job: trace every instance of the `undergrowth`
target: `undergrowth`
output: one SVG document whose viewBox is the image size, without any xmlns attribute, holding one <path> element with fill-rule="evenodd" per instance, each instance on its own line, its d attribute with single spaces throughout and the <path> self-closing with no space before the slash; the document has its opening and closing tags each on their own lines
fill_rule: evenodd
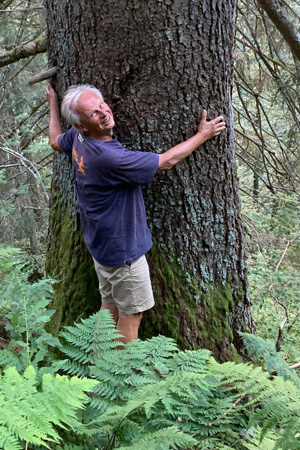
<svg viewBox="0 0 300 450">
<path fill-rule="evenodd" d="M 274 344 L 246 334 L 242 336 L 254 362 L 239 364 L 231 362 L 218 364 L 207 350 L 181 351 L 172 339 L 160 335 L 144 341 L 134 340 L 122 349 L 116 348 L 118 335 L 108 311 L 102 311 L 66 329 L 56 339 L 43 330 L 52 313 L 47 308 L 51 298 L 53 280 L 44 280 L 31 285 L 28 281 L 28 267 L 18 260 L 8 264 L 7 259 L 12 259 L 12 253 L 0 251 L 1 287 L 1 314 L 6 317 L 10 342 L 9 347 L 0 351 L 0 363 L 2 370 L 0 381 L 0 447 L 5 450 L 29 449 L 76 450 L 108 450 L 117 448 L 129 450 L 153 450 L 184 449 L 215 450 L 236 449 L 287 450 L 300 449 L 300 413 L 299 378 L 283 359 L 283 355 L 274 351 Z M 51 349 L 58 349 L 65 359 L 55 359 Z"/>
</svg>

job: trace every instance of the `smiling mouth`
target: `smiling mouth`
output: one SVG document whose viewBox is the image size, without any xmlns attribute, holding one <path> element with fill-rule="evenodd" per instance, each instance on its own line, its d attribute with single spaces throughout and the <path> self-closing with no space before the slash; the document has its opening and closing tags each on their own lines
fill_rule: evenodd
<svg viewBox="0 0 300 450">
<path fill-rule="evenodd" d="M 107 124 L 110 120 L 110 115 L 108 114 L 103 121 L 103 124 Z"/>
</svg>

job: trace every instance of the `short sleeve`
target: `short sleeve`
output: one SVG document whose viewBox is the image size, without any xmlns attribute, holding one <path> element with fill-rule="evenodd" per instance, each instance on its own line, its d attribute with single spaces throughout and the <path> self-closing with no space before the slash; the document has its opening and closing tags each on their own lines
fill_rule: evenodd
<svg viewBox="0 0 300 450">
<path fill-rule="evenodd" d="M 77 130 L 73 127 L 66 132 L 60 135 L 58 139 L 58 144 L 61 149 L 71 158 L 72 157 L 72 153 L 73 145 L 75 134 Z"/>
<path fill-rule="evenodd" d="M 138 152 L 130 151 L 125 149 L 125 150 L 122 156 L 119 160 L 119 165 L 115 168 L 116 174 L 123 181 L 130 184 L 146 185 L 151 182 L 157 170 L 159 162 L 159 155 L 155 153 L 136 151 Z"/>
</svg>

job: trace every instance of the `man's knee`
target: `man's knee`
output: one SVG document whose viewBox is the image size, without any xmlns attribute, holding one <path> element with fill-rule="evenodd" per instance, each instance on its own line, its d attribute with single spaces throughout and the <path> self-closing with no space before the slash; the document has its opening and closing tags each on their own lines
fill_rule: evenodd
<svg viewBox="0 0 300 450">
<path fill-rule="evenodd" d="M 120 315 L 119 316 L 118 320 L 117 325 L 118 330 L 123 337 L 124 338 L 120 338 L 120 341 L 124 343 L 130 342 L 130 341 L 138 338 L 138 331 L 139 327 L 142 317 L 143 313 L 142 312 L 138 312 L 133 314 L 124 316 Z"/>
<path fill-rule="evenodd" d="M 101 308 L 101 310 L 106 309 L 108 309 L 110 312 L 115 322 L 117 323 L 119 315 L 118 309 L 116 305 L 113 303 L 102 303 Z"/>
<path fill-rule="evenodd" d="M 118 323 L 121 322 L 130 327 L 131 326 L 139 326 L 143 315 L 143 312 L 137 312 L 139 313 L 135 313 L 128 315 L 119 315 Z"/>
</svg>

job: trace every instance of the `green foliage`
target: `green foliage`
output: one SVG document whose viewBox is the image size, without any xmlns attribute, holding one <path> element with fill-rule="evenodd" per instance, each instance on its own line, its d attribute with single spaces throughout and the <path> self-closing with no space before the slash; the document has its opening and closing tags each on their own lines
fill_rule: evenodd
<svg viewBox="0 0 300 450">
<path fill-rule="evenodd" d="M 300 380 L 296 373 L 289 367 L 288 363 L 284 360 L 284 356 L 281 352 L 277 352 L 275 348 L 274 342 L 270 340 L 265 340 L 260 337 L 245 333 L 241 333 L 244 343 L 248 351 L 249 357 L 257 364 L 263 364 L 266 368 L 270 375 L 271 374 L 275 373 L 280 376 L 287 380 L 292 380 L 300 388 Z"/>
<path fill-rule="evenodd" d="M 29 260 L 20 254 L 17 249 L 9 248 L 0 248 L 0 310 L 6 318 L 6 323 L 5 327 L 9 336 L 9 343 L 8 348 L 0 351 L 0 364 L 5 367 L 15 365 L 19 370 L 23 370 L 31 364 L 36 367 L 49 355 L 49 345 L 56 346 L 60 345 L 59 341 L 46 331 L 44 327 L 55 311 L 47 309 L 53 293 L 53 284 L 54 280 L 48 279 L 43 279 L 33 283 L 29 283 L 29 278 L 32 274 Z"/>
<path fill-rule="evenodd" d="M 252 314 L 257 327 L 258 333 L 263 339 L 270 339 L 276 342 L 279 328 L 283 320 L 287 319 L 283 331 L 283 340 L 280 348 L 289 356 L 291 362 L 298 362 L 300 358 L 299 339 L 300 324 L 296 317 L 300 311 L 299 297 L 300 283 L 299 271 L 300 245 L 300 230 L 299 199 L 294 195 L 271 195 L 263 191 L 260 200 L 263 204 L 254 202 L 248 197 L 242 194 L 242 200 L 247 242 L 250 255 L 248 259 L 250 295 L 253 303 Z"/>
<path fill-rule="evenodd" d="M 274 351 L 274 343 L 246 334 L 242 334 L 249 353 L 262 368 L 251 364 L 217 363 L 208 350 L 180 351 L 172 339 L 160 335 L 144 341 L 134 340 L 121 349 L 115 324 L 107 310 L 101 311 L 73 326 L 66 327 L 56 340 L 44 331 L 44 327 L 52 313 L 46 310 L 52 295 L 52 280 L 43 280 L 33 283 L 29 282 L 29 265 L 14 248 L 0 250 L 1 287 L 2 311 L 6 318 L 10 342 L 7 348 L 0 352 L 3 374 L 0 383 L 0 399 L 4 413 L 0 423 L 0 444 L 4 450 L 20 449 L 32 445 L 38 450 L 49 448 L 53 450 L 78 450 L 147 449 L 161 450 L 178 449 L 224 450 L 245 449 L 300 450 L 299 431 L 300 421 L 299 378 L 286 364 L 282 355 Z M 54 361 L 48 343 L 58 347 L 68 358 Z M 67 372 L 67 376 L 55 375 L 58 370 Z M 92 391 L 87 398 L 83 391 Z"/>
<path fill-rule="evenodd" d="M 124 349 L 115 349 L 114 325 L 109 319 L 107 311 L 101 311 L 75 327 L 68 327 L 63 336 L 72 348 L 74 343 L 76 347 L 73 355 L 68 347 L 67 354 L 72 360 L 72 371 L 77 370 L 83 373 L 83 367 L 90 371 L 100 383 L 93 389 L 95 393 L 85 414 L 85 421 L 98 426 L 92 431 L 95 445 L 104 449 L 122 448 L 127 449 L 149 449 L 190 448 L 194 445 L 204 449 L 235 449 L 237 445 L 254 446 L 257 433 L 255 429 L 260 425 L 259 440 L 263 443 L 265 438 L 272 442 L 269 433 L 274 437 L 275 449 L 287 450 L 293 448 L 300 448 L 296 437 L 299 424 L 300 407 L 299 398 L 299 379 L 295 374 L 292 382 L 277 376 L 272 379 L 260 367 L 254 368 L 250 365 L 229 363 L 219 364 L 212 358 L 207 350 L 189 351 L 179 351 L 172 339 L 160 336 L 144 341 L 136 340 L 126 345 Z M 93 335 L 91 324 L 92 320 L 97 330 Z M 89 339 L 93 339 L 93 345 L 87 345 Z M 91 359 L 95 363 L 88 368 Z M 88 351 L 94 356 L 88 358 Z"/>
<path fill-rule="evenodd" d="M 66 448 L 71 450 L 100 448 L 106 450 L 117 448 L 130 450 L 151 449 L 160 450 L 198 448 L 202 450 L 224 450 L 262 448 L 269 448 L 285 450 L 300 449 L 300 443 L 297 435 L 300 423 L 299 378 L 290 376 L 290 370 L 285 370 L 284 377 L 275 376 L 271 377 L 259 367 L 254 368 L 251 364 L 217 363 L 207 350 L 180 351 L 172 339 L 160 336 L 145 341 L 135 340 L 120 349 L 116 340 L 118 334 L 108 311 L 104 310 L 62 331 L 60 349 L 68 356 L 68 360 L 52 361 L 45 359 L 35 363 L 37 367 L 42 363 L 52 364 L 49 368 L 35 368 L 30 364 L 22 376 L 14 368 L 6 368 L 1 380 L 0 400 L 6 410 L 1 423 L 1 443 L 5 450 L 22 448 L 23 443 L 36 445 L 39 449 L 47 448 L 59 450 Z M 243 338 L 249 343 L 249 350 L 256 354 L 256 361 L 273 361 L 270 370 L 277 361 L 262 341 L 244 334 Z M 60 376 L 42 372 L 58 370 L 59 367 L 73 376 Z M 34 314 L 29 313 L 27 323 L 28 331 L 36 320 Z M 12 273 L 19 265 L 11 261 L 4 266 Z M 36 282 L 32 287 L 33 291 L 44 292 Z M 82 392 L 94 390 L 88 401 Z M 38 341 L 34 340 L 27 346 L 32 350 Z M 18 328 L 18 320 L 23 321 L 21 312 L 15 322 Z M 19 355 L 11 355 L 12 364 Z M 24 367 L 17 361 L 19 372 Z M 11 249 L 3 254 L 11 255 Z M 84 378 L 79 380 L 75 373 Z M 85 375 L 93 378 L 88 380 Z M 13 289 L 11 293 L 19 292 Z"/>
<path fill-rule="evenodd" d="M 96 381 L 87 379 L 69 378 L 65 376 L 44 374 L 40 385 L 35 369 L 29 365 L 22 377 L 14 367 L 6 369 L 0 380 L 0 402 L 1 406 L 0 425 L 0 445 L 3 450 L 22 450 L 25 444 L 41 445 L 49 450 L 51 442 L 61 442 L 57 428 L 69 429 L 81 435 L 85 428 L 76 416 L 76 411 L 84 407 L 87 399 L 84 391 L 89 391 L 96 385 Z"/>
<path fill-rule="evenodd" d="M 67 355 L 69 359 L 61 361 L 64 365 L 64 371 L 69 374 L 83 376 L 90 375 L 90 365 L 94 363 L 97 355 L 107 352 L 117 346 L 115 339 L 121 336 L 116 332 L 114 323 L 110 314 L 106 315 L 95 314 L 72 327 L 70 326 L 65 327 L 65 331 L 61 332 L 60 335 L 66 343 L 61 347 L 61 351 Z"/>
</svg>

